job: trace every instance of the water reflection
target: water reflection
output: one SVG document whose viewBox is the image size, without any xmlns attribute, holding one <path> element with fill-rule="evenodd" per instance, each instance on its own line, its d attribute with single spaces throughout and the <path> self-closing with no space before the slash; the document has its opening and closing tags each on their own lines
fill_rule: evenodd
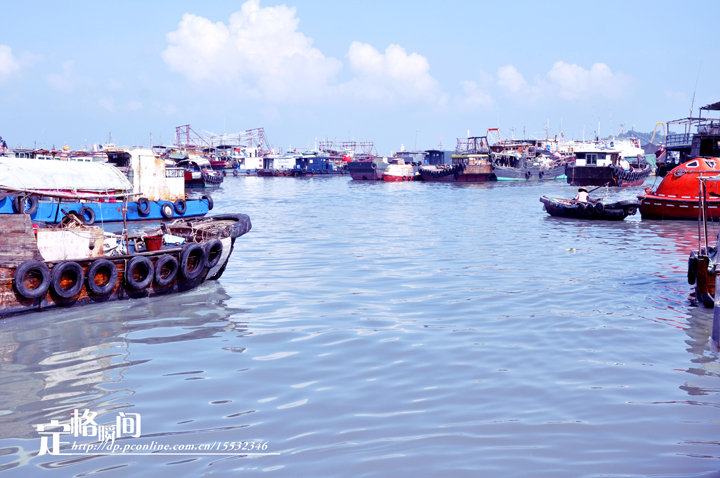
<svg viewBox="0 0 720 478">
<path fill-rule="evenodd" d="M 195 340 L 231 331 L 242 334 L 247 333 L 246 323 L 228 320 L 233 315 L 243 314 L 246 310 L 227 306 L 229 295 L 219 283 L 211 282 L 191 291 L 181 294 L 33 314 L 6 319 L 0 323 L 0 388 L 2 395 L 0 414 L 0 439 L 38 438 L 32 424 L 46 423 L 53 419 L 66 420 L 74 409 L 87 408 L 101 413 L 129 407 L 127 400 L 135 391 L 125 388 L 123 374 L 132 367 L 153 360 L 148 358 L 132 360 L 132 351 L 134 343 L 155 344 Z M 107 387 L 111 383 L 123 383 L 122 388 Z"/>
</svg>

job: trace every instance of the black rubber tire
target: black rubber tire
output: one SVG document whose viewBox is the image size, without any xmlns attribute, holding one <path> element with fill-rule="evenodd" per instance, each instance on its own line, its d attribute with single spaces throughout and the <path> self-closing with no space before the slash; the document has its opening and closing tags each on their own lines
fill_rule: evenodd
<svg viewBox="0 0 720 478">
<path fill-rule="evenodd" d="M 601 214 L 603 213 L 605 208 L 603 203 L 599 201 L 597 201 L 594 206 L 594 210 L 597 214 Z"/>
<path fill-rule="evenodd" d="M 105 296 L 111 293 L 114 289 L 117 282 L 118 274 L 117 268 L 113 262 L 106 259 L 101 258 L 96 260 L 88 267 L 86 275 L 87 289 L 93 294 L 100 296 Z M 95 281 L 97 274 L 102 271 L 106 271 L 105 275 L 107 275 L 108 279 L 106 283 L 101 285 Z"/>
<path fill-rule="evenodd" d="M 27 299 L 35 299 L 44 296 L 47 292 L 50 286 L 51 280 L 50 270 L 46 264 L 40 261 L 34 260 L 29 260 L 20 264 L 16 269 L 14 273 L 14 283 L 16 292 Z M 33 272 L 39 276 L 40 280 L 36 288 L 29 288 L 25 283 L 25 278 L 28 274 Z"/>
<path fill-rule="evenodd" d="M 95 223 L 96 216 L 95 212 L 91 207 L 83 206 L 78 212 L 85 225 L 91 225 Z"/>
<path fill-rule="evenodd" d="M 139 214 L 143 216 L 147 216 L 150 212 L 150 204 L 148 199 L 144 197 L 142 197 L 137 200 L 137 209 Z"/>
<path fill-rule="evenodd" d="M 185 200 L 181 198 L 178 199 L 174 201 L 174 208 L 176 213 L 181 215 L 185 213 L 187 209 L 187 205 Z"/>
<path fill-rule="evenodd" d="M 206 266 L 210 268 L 214 267 L 219 261 L 222 255 L 223 249 L 223 245 L 221 241 L 217 238 L 213 238 L 207 242 L 204 246 L 205 253 L 206 259 Z"/>
<path fill-rule="evenodd" d="M 155 269 L 154 276 L 155 282 L 158 286 L 163 287 L 167 286 L 173 282 L 178 274 L 179 266 L 178 260 L 174 257 L 166 254 L 158 258 L 155 264 Z M 163 271 L 169 267 L 170 271 L 167 275 L 163 276 Z"/>
<path fill-rule="evenodd" d="M 208 209 L 211 210 L 213 209 L 214 205 L 213 199 L 212 198 L 210 194 L 207 193 L 202 195 L 201 199 L 206 199 L 208 203 Z"/>
<path fill-rule="evenodd" d="M 160 208 L 162 216 L 166 219 L 170 219 L 174 216 L 174 212 L 173 207 L 170 203 L 163 203 Z"/>
<path fill-rule="evenodd" d="M 34 214 L 38 209 L 39 205 L 39 201 L 37 196 L 27 196 L 29 197 L 16 196 L 13 201 L 13 208 L 16 213 L 22 213 L 30 215 Z"/>
<path fill-rule="evenodd" d="M 179 267 L 180 276 L 188 280 L 192 280 L 197 278 L 204 272 L 206 263 L 206 256 L 205 251 L 201 245 L 196 243 L 191 243 L 184 246 L 180 254 Z M 194 259 L 192 264 L 190 259 Z"/>
<path fill-rule="evenodd" d="M 52 278 L 51 282 L 53 290 L 57 296 L 65 299 L 69 299 L 80 293 L 83 287 L 84 279 L 84 272 L 82 268 L 78 263 L 71 261 L 64 261 L 54 266 L 52 270 Z M 66 289 L 61 286 L 61 278 L 68 272 L 72 277 L 74 274 L 74 282 L 71 287 Z"/>
<path fill-rule="evenodd" d="M 125 270 L 125 281 L 132 289 L 141 290 L 149 286 L 153 279 L 154 275 L 154 270 L 152 262 L 150 259 L 144 256 L 134 256 L 128 263 Z M 135 273 L 136 271 L 140 273 L 140 279 L 135 279 Z"/>
</svg>

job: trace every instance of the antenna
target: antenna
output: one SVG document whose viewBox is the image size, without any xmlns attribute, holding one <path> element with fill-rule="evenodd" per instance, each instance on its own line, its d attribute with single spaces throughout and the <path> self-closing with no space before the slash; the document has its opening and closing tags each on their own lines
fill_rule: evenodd
<svg viewBox="0 0 720 478">
<path fill-rule="evenodd" d="M 695 87 L 694 87 L 692 99 L 690 111 L 690 116 L 692 119 L 692 114 L 694 107 L 695 97 L 700 74 L 700 66 L 698 69 L 698 73 L 696 78 Z"/>
</svg>

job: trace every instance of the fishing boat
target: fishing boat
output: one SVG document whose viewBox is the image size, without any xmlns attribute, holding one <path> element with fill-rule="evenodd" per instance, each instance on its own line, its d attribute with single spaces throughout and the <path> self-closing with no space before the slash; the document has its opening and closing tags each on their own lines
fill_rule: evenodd
<svg viewBox="0 0 720 478">
<path fill-rule="evenodd" d="M 665 132 L 665 140 L 657 160 L 657 176 L 664 176 L 677 166 L 699 157 L 711 158 L 720 156 L 720 118 L 703 117 L 704 112 L 720 111 L 720 101 L 700 108 L 698 117 L 692 116 L 657 124 L 656 126 L 662 126 Z M 677 132 L 677 128 L 682 128 L 681 132 Z M 671 129 L 675 129 L 674 133 Z"/>
<path fill-rule="evenodd" d="M 588 200 L 588 202 L 579 202 L 569 199 L 543 196 L 539 199 L 544 205 L 544 209 L 552 216 L 581 219 L 604 220 L 623 220 L 629 215 L 633 215 L 637 212 L 638 202 L 631 200 L 627 200 L 612 202 L 604 202 L 600 200 Z"/>
<path fill-rule="evenodd" d="M 225 270 L 236 239 L 249 231 L 251 224 L 249 217 L 243 214 L 175 220 L 133 235 L 126 232 L 119 234 L 108 232 L 97 226 L 88 226 L 70 216 L 60 224 L 49 227 L 39 227 L 25 214 L 1 214 L 0 227 L 3 231 L 3 240 L 0 246 L 0 317 L 46 309 L 144 297 L 179 292 L 196 287 L 205 281 L 218 279 Z"/>
<path fill-rule="evenodd" d="M 421 178 L 416 166 L 414 163 L 408 163 L 402 158 L 392 158 L 390 162 L 385 170 L 382 174 L 382 181 L 413 181 Z"/>
<path fill-rule="evenodd" d="M 419 171 L 423 181 L 440 182 L 484 182 L 496 179 L 493 175 L 493 167 L 490 155 L 490 148 L 488 144 L 487 136 L 476 136 L 465 139 L 459 138 L 457 144 L 456 153 L 451 155 L 451 165 L 434 165 L 421 167 Z"/>
<path fill-rule="evenodd" d="M 369 158 L 365 160 L 355 161 L 349 162 L 347 166 L 349 174 L 353 180 L 382 180 L 382 177 L 388 165 L 386 158 Z"/>
<path fill-rule="evenodd" d="M 615 148 L 613 144 L 607 145 L 592 143 L 580 143 L 572 147 L 576 159 L 568 164 L 566 169 L 567 183 L 576 186 L 609 186 L 626 187 L 642 185 L 652 171 L 651 165 L 644 161 L 644 156 L 640 153 L 634 158 L 628 155 L 623 156 L 620 149 Z"/>
<path fill-rule="evenodd" d="M 201 188 L 217 186 L 223 182 L 224 178 L 224 171 L 218 171 L 213 169 L 211 164 L 208 159 L 198 155 L 190 154 L 187 159 L 184 159 L 177 162 L 177 166 L 184 170 L 184 179 L 186 188 Z"/>
<path fill-rule="evenodd" d="M 121 155 L 124 159 L 121 168 L 110 162 L 87 162 L 32 159 L 0 158 L 0 214 L 26 213 L 35 221 L 57 224 L 68 214 L 73 213 L 81 217 L 89 225 L 97 222 L 162 220 L 177 217 L 194 217 L 206 215 L 213 206 L 212 198 L 207 193 L 198 198 L 186 196 L 181 168 L 169 168 L 149 150 L 118 151 L 109 152 L 116 161 Z"/>
<path fill-rule="evenodd" d="M 498 139 L 490 147 L 494 179 L 499 181 L 508 180 L 522 181 L 555 179 L 564 177 L 567 163 L 572 155 L 563 154 L 557 149 L 553 152 L 547 149 L 549 144 L 554 143 L 557 147 L 557 143 L 548 140 L 526 139 L 519 140 L 513 139 L 501 139 L 499 128 L 490 128 L 488 132 L 488 137 L 492 136 Z"/>
<path fill-rule="evenodd" d="M 704 204 L 709 218 L 720 218 L 720 183 L 712 181 L 707 182 L 707 198 L 703 199 L 700 195 L 701 179 L 720 175 L 720 158 L 697 158 L 677 166 L 666 175 L 656 189 L 646 188 L 644 194 L 638 196 L 640 203 L 639 209 L 643 219 L 682 219 L 697 220 L 700 215 L 700 208 Z"/>
</svg>

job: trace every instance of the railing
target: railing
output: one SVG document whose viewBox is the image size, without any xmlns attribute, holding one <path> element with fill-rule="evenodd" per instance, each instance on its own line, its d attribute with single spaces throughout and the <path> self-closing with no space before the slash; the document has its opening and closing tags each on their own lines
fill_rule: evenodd
<svg viewBox="0 0 720 478">
<path fill-rule="evenodd" d="M 682 134 L 668 134 L 666 140 L 666 145 L 668 148 L 673 147 L 683 147 L 681 146 L 689 147 L 691 144 L 691 139 L 692 135 L 689 133 L 684 133 Z"/>
</svg>

